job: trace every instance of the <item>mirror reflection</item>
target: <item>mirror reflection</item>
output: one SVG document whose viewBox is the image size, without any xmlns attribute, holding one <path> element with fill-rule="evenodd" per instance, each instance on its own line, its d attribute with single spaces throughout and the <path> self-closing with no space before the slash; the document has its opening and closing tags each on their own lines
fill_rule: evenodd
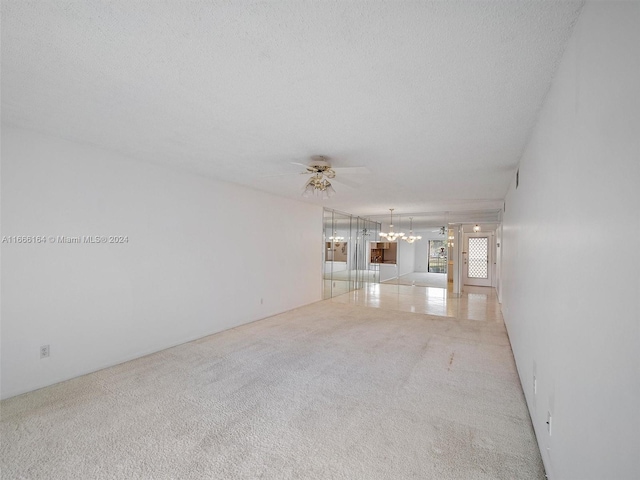
<svg viewBox="0 0 640 480">
<path fill-rule="evenodd" d="M 474 212 L 446 212 L 403 215 L 391 210 L 389 214 L 372 216 L 365 219 L 329 210 L 325 210 L 325 298 L 343 294 L 373 283 L 395 286 L 400 294 L 407 286 L 447 289 L 451 295 L 459 295 L 465 285 L 496 285 L 496 225 L 491 216 L 481 216 Z M 480 269 L 471 269 L 471 265 L 482 265 Z M 477 244 L 485 247 L 479 249 Z"/>
<path fill-rule="evenodd" d="M 324 298 L 331 298 L 362 287 L 368 283 L 378 282 L 380 277 L 378 264 L 371 260 L 369 253 L 371 249 L 370 244 L 377 241 L 379 229 L 379 224 L 373 221 L 326 209 L 324 213 L 324 294 Z"/>
<path fill-rule="evenodd" d="M 391 221 L 391 215 L 371 217 L 381 222 L 381 231 L 386 233 L 392 231 L 403 233 L 393 242 L 387 242 L 383 237 L 371 245 L 371 261 L 380 264 L 380 282 L 386 284 L 399 285 L 423 286 L 447 288 L 449 272 L 452 271 L 450 264 L 451 252 L 448 223 L 444 214 L 400 215 L 395 212 Z"/>
</svg>

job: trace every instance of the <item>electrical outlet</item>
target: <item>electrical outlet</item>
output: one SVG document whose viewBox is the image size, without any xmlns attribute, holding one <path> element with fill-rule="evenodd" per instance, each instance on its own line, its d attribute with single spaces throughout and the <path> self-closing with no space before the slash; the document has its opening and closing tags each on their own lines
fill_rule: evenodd
<svg viewBox="0 0 640 480">
<path fill-rule="evenodd" d="M 40 347 L 40 359 L 45 358 L 50 356 L 50 346 L 48 345 L 44 345 Z"/>
<path fill-rule="evenodd" d="M 548 411 L 547 414 L 547 421 L 546 421 L 548 433 L 550 437 L 552 434 L 552 415 L 550 411 Z"/>
</svg>

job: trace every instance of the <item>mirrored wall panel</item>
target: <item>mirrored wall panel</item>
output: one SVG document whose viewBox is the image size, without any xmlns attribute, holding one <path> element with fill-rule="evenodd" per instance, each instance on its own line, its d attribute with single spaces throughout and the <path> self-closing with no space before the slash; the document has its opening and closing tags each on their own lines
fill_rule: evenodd
<svg viewBox="0 0 640 480">
<path fill-rule="evenodd" d="M 497 284 L 496 274 L 497 252 L 496 230 L 499 225 L 500 211 L 469 211 L 404 214 L 394 210 L 385 215 L 370 216 L 369 220 L 381 223 L 377 240 L 370 242 L 369 262 L 378 270 L 378 280 L 383 288 L 388 292 L 393 289 L 399 293 L 406 292 L 407 287 L 425 287 L 429 290 L 446 289 L 450 294 L 459 295 L 465 285 L 474 285 L 493 286 Z M 474 263 L 467 255 L 470 250 L 469 239 L 473 237 L 486 239 L 487 248 L 481 252 L 486 271 L 479 271 L 468 272 L 468 266 Z"/>
<path fill-rule="evenodd" d="M 371 249 L 370 243 L 376 241 L 379 233 L 379 224 L 376 222 L 327 209 L 324 210 L 323 250 L 323 258 L 324 298 L 331 298 L 361 288 L 368 283 L 380 281 L 378 265 L 371 261 L 370 253 Z"/>
<path fill-rule="evenodd" d="M 387 236 L 380 236 L 377 243 L 372 244 L 371 256 L 373 261 L 379 264 L 380 272 L 380 282 L 387 285 L 437 287 L 447 288 L 450 256 L 449 225 L 447 215 L 443 213 L 435 214 L 419 214 L 407 215 L 394 212 L 391 218 L 391 211 L 387 216 L 372 216 L 372 220 L 381 222 L 381 232 Z"/>
</svg>

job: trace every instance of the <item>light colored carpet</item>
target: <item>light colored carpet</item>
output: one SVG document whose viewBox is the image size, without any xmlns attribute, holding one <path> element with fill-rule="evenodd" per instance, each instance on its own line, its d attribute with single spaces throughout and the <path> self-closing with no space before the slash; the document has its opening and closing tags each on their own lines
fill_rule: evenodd
<svg viewBox="0 0 640 480">
<path fill-rule="evenodd" d="M 324 301 L 2 402 L 1 439 L 2 479 L 258 479 L 544 479 L 544 473 L 503 324 L 466 321 L 333 303 Z"/>
</svg>

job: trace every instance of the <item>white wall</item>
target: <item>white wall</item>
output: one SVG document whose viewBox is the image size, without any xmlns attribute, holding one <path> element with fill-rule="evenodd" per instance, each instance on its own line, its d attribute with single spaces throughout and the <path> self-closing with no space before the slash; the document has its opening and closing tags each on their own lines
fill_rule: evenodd
<svg viewBox="0 0 640 480">
<path fill-rule="evenodd" d="M 551 479 L 640 479 L 640 256 L 639 251 L 640 221 L 640 2 L 598 2 L 585 5 L 578 21 L 521 162 L 519 189 L 512 187 L 507 194 L 503 228 L 503 310 L 517 364 L 547 471 Z M 552 435 L 547 434 L 546 411 L 552 411 Z M 537 370 L 538 394 L 533 395 L 533 368 Z"/>
<path fill-rule="evenodd" d="M 397 262 L 399 274 L 400 276 L 408 274 L 414 272 L 415 254 L 415 244 L 410 244 L 402 240 L 398 240 Z"/>
<path fill-rule="evenodd" d="M 398 278 L 398 269 L 397 264 L 379 264 L 379 282 L 383 282 L 397 278 Z"/>
<path fill-rule="evenodd" d="M 496 228 L 495 237 L 496 246 L 495 251 L 495 257 L 496 261 L 495 270 L 495 285 L 498 299 L 499 303 L 502 303 L 502 281 L 501 277 L 502 269 L 501 265 L 502 263 L 502 223 Z"/>
<path fill-rule="evenodd" d="M 2 235 L 127 235 L 127 244 L 80 244 L 2 245 L 2 397 L 8 397 L 220 331 L 321 299 L 322 208 L 248 189 L 123 158 L 109 152 L 27 132 L 2 127 Z M 51 357 L 40 361 L 39 345 L 50 344 Z"/>
</svg>

